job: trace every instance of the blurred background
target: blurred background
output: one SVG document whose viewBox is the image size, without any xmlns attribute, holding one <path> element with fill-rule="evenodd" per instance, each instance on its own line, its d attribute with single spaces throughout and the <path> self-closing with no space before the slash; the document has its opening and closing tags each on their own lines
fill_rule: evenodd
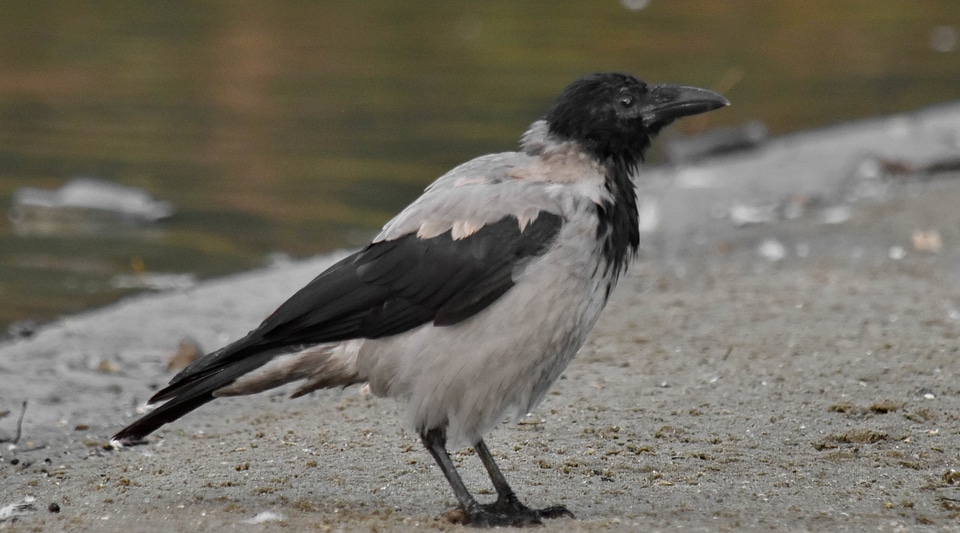
<svg viewBox="0 0 960 533">
<path fill-rule="evenodd" d="M 773 135 L 859 118 L 903 111 L 960 97 L 960 8 L 955 0 L 764 1 L 702 0 L 485 1 L 353 2 L 272 1 L 71 2 L 70 0 L 5 3 L 0 21 L 0 204 L 7 216 L 0 217 L 0 331 L 29 331 L 31 324 L 112 301 L 135 290 L 187 287 L 201 279 L 361 244 L 431 181 L 456 164 L 483 153 L 515 149 L 520 135 L 571 79 L 588 72 L 622 69 L 650 81 L 670 81 L 712 88 L 726 94 L 735 106 L 678 123 L 672 135 L 685 135 L 760 120 Z M 92 197 L 111 200 L 132 210 L 51 209 Z M 71 181 L 80 176 L 102 181 Z"/>
</svg>

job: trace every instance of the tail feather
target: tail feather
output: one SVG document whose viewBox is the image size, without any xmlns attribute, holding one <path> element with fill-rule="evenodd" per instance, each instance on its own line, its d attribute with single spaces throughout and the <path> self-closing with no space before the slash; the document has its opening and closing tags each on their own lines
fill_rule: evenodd
<svg viewBox="0 0 960 533">
<path fill-rule="evenodd" d="M 196 376 L 184 376 L 185 379 L 175 380 L 168 386 L 158 392 L 149 400 L 148 404 L 168 400 L 152 411 L 143 416 L 114 435 L 113 439 L 122 442 L 137 442 L 163 425 L 178 419 L 188 413 L 215 399 L 215 392 L 232 383 L 241 376 L 265 364 L 276 355 L 275 349 L 249 356 L 226 366 L 201 373 Z"/>
<path fill-rule="evenodd" d="M 112 439 L 124 443 L 132 443 L 140 441 L 146 436 L 165 424 L 175 420 L 214 399 L 212 392 L 206 393 L 169 401 L 126 427 L 114 435 Z"/>
</svg>

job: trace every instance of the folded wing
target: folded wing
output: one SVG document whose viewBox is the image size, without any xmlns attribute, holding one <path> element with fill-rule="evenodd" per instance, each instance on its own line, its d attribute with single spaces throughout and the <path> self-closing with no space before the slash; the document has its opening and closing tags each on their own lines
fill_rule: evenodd
<svg viewBox="0 0 960 533">
<path fill-rule="evenodd" d="M 455 238 L 451 230 L 430 238 L 409 234 L 396 239 L 376 242 L 333 265 L 286 301 L 257 328 L 241 339 L 197 361 L 176 375 L 168 386 L 153 396 L 151 402 L 168 402 L 116 434 L 118 440 L 135 440 L 213 399 L 216 391 L 279 355 L 308 345 L 362 338 L 379 338 L 398 334 L 427 323 L 440 327 L 456 324 L 469 318 L 487 307 L 510 289 L 525 265 L 545 253 L 552 245 L 563 223 L 561 215 L 540 211 L 532 221 L 509 215 L 481 227 L 466 237 Z"/>
</svg>

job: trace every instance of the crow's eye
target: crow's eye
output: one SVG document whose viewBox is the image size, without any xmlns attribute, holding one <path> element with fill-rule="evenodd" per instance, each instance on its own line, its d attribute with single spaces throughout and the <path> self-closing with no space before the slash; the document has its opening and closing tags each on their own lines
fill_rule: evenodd
<svg viewBox="0 0 960 533">
<path fill-rule="evenodd" d="M 631 108 L 634 104 L 634 100 L 633 96 L 629 95 L 620 96 L 619 103 L 622 107 L 627 109 Z"/>
</svg>

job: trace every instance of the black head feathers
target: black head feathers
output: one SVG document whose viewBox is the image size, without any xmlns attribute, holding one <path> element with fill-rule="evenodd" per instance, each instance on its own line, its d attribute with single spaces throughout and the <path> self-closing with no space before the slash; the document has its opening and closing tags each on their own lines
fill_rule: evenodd
<svg viewBox="0 0 960 533">
<path fill-rule="evenodd" d="M 613 159 L 635 164 L 641 160 L 653 137 L 674 119 L 704 112 L 730 104 L 722 95 L 704 89 L 666 84 L 649 85 L 633 76 L 621 73 L 597 73 L 581 77 L 566 87 L 548 111 L 545 117 L 550 133 L 561 138 L 578 142 L 602 161 Z"/>
</svg>

